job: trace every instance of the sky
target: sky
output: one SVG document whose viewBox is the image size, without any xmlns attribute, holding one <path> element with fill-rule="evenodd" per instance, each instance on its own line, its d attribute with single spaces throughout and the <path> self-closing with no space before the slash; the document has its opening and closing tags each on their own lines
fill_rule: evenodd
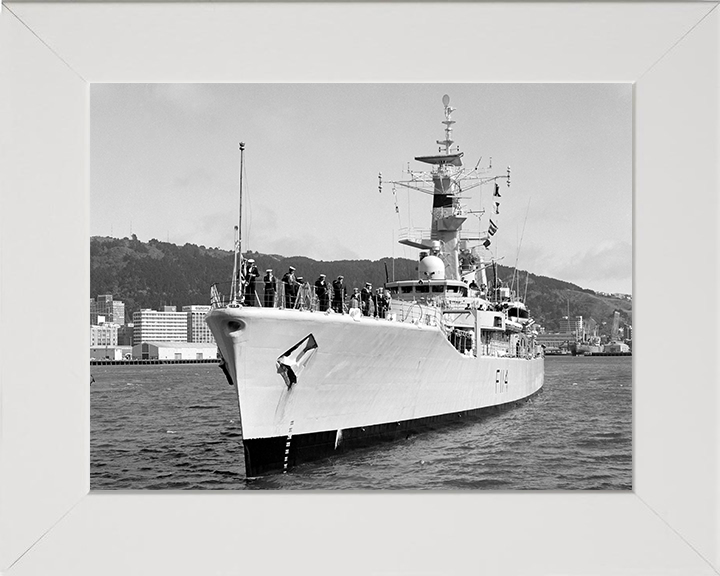
<svg viewBox="0 0 720 576">
<path fill-rule="evenodd" d="M 430 228 L 431 196 L 386 184 L 378 191 L 378 173 L 387 181 L 407 179 L 406 170 L 424 168 L 412 158 L 435 153 L 444 134 L 442 95 L 449 94 L 455 122 L 453 136 L 467 169 L 492 163 L 492 174 L 502 175 L 511 167 L 511 187 L 501 186 L 501 206 L 492 248 L 504 264 L 605 292 L 632 293 L 632 89 L 630 84 L 92 84 L 91 91 L 90 180 L 91 184 L 90 235 L 150 239 L 233 250 L 234 227 L 238 221 L 239 142 L 244 142 L 242 250 L 328 260 L 394 257 L 417 258 L 418 250 L 397 244 L 401 228 Z M 492 191 L 489 184 L 469 193 L 466 202 L 470 210 L 491 209 Z M 471 215 L 465 229 L 480 229 L 480 223 Z"/>
</svg>

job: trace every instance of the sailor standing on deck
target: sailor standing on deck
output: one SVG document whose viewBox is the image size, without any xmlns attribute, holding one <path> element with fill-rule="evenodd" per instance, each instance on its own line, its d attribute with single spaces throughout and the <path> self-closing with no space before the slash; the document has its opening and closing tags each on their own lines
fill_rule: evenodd
<svg viewBox="0 0 720 576">
<path fill-rule="evenodd" d="M 319 310 L 322 312 L 327 311 L 329 307 L 329 288 L 327 283 L 325 274 L 320 274 L 320 277 L 316 280 L 315 285 L 315 291 L 318 298 L 319 306 Z"/>
<path fill-rule="evenodd" d="M 373 297 L 374 311 L 374 316 L 377 318 L 384 318 L 385 316 L 384 301 L 383 288 L 377 288 Z"/>
<path fill-rule="evenodd" d="M 375 312 L 375 317 L 385 318 L 384 299 L 384 292 L 383 288 L 377 288 L 374 298 Z"/>
<path fill-rule="evenodd" d="M 276 284 L 276 278 L 274 277 L 272 269 L 267 269 L 265 275 L 263 279 L 265 288 L 264 289 L 264 307 L 274 307 L 275 301 L 275 294 L 277 289 Z"/>
<path fill-rule="evenodd" d="M 341 274 L 336 280 L 332 282 L 333 291 L 332 306 L 333 310 L 338 313 L 344 313 L 343 306 L 345 298 L 345 288 L 343 284 L 344 277 Z"/>
<path fill-rule="evenodd" d="M 245 275 L 246 286 L 245 301 L 245 306 L 255 306 L 259 303 L 259 299 L 256 293 L 255 286 L 256 279 L 259 277 L 259 272 L 254 259 L 248 259 L 247 261 Z"/>
<path fill-rule="evenodd" d="M 382 317 L 385 318 L 387 314 L 390 309 L 391 301 L 391 296 L 389 291 L 385 288 L 382 295 Z"/>
<path fill-rule="evenodd" d="M 353 293 L 350 297 L 349 305 L 350 309 L 359 309 L 360 307 L 360 294 L 357 288 L 353 288 Z"/>
<path fill-rule="evenodd" d="M 287 273 L 281 278 L 284 285 L 285 301 L 285 308 L 293 308 L 296 298 L 299 284 L 295 276 L 295 267 L 290 266 Z"/>
<path fill-rule="evenodd" d="M 370 315 L 370 307 L 372 296 L 372 287 L 371 283 L 367 282 L 361 291 L 361 305 L 362 313 L 365 317 Z"/>
</svg>

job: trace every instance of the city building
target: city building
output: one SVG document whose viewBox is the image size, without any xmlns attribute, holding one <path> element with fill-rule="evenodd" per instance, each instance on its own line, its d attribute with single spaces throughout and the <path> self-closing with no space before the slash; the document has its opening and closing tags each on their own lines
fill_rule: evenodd
<svg viewBox="0 0 720 576">
<path fill-rule="evenodd" d="M 576 340 L 581 341 L 584 339 L 584 335 L 583 316 L 576 316 L 571 318 L 564 316 L 560 322 L 559 331 L 562 333 L 566 333 L 570 332 L 575 334 Z"/>
<path fill-rule="evenodd" d="M 102 315 L 106 317 L 106 321 L 114 324 L 123 325 L 125 324 L 125 306 L 123 302 L 114 300 L 112 294 L 106 294 L 104 295 L 98 295 L 96 301 L 96 311 L 98 315 Z"/>
<path fill-rule="evenodd" d="M 211 307 L 207 305 L 191 305 L 189 306 L 183 306 L 182 311 L 187 313 L 188 322 L 187 335 L 187 341 L 191 343 L 216 343 L 207 324 L 204 319 L 206 313 L 210 311 Z"/>
<path fill-rule="evenodd" d="M 97 304 L 94 298 L 90 298 L 90 325 L 97 325 L 98 321 Z"/>
<path fill-rule="evenodd" d="M 144 309 L 133 313 L 133 346 L 146 342 L 187 342 L 188 336 L 188 313 L 176 311 L 176 307 L 164 307 L 163 312 L 150 309 Z"/>
<path fill-rule="evenodd" d="M 90 328 L 90 347 L 118 346 L 118 325 L 109 323 L 103 323 L 103 324 L 92 326 Z"/>
<path fill-rule="evenodd" d="M 213 344 L 201 343 L 173 342 L 143 342 L 132 347 L 132 355 L 133 359 L 188 360 L 206 360 L 217 359 L 217 346 Z"/>
<path fill-rule="evenodd" d="M 611 340 L 617 340 L 619 337 L 620 317 L 620 313 L 616 310 L 613 315 L 613 322 L 610 336 Z"/>
<path fill-rule="evenodd" d="M 133 344 L 134 323 L 130 322 L 123 326 L 120 326 L 118 330 L 118 345 L 123 346 L 132 346 Z"/>
</svg>

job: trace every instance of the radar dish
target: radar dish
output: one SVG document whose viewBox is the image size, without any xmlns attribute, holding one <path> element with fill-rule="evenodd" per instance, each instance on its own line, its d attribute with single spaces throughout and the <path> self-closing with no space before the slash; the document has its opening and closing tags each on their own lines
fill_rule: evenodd
<svg viewBox="0 0 720 576">
<path fill-rule="evenodd" d="M 442 99 L 443 104 L 446 108 L 449 105 L 450 99 L 449 95 L 445 94 Z"/>
</svg>

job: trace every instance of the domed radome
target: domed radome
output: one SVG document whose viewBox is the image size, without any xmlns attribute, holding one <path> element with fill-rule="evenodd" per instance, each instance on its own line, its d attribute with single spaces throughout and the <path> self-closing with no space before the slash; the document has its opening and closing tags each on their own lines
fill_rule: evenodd
<svg viewBox="0 0 720 576">
<path fill-rule="evenodd" d="M 419 279 L 422 280 L 441 280 L 445 279 L 445 266 L 443 261 L 437 256 L 427 255 L 419 263 L 418 269 Z"/>
</svg>

